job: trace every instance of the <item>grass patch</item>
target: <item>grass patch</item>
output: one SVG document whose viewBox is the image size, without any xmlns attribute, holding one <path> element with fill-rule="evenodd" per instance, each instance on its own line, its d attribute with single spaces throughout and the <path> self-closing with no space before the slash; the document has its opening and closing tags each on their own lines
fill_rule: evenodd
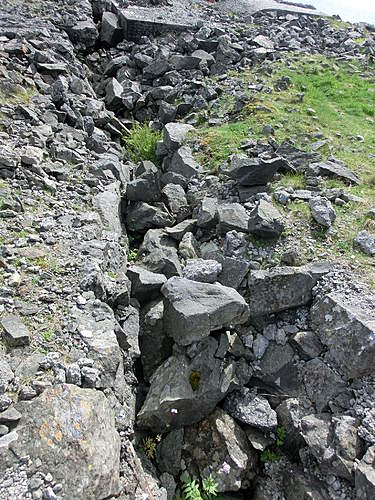
<svg viewBox="0 0 375 500">
<path fill-rule="evenodd" d="M 159 163 L 156 157 L 156 148 L 158 140 L 162 138 L 162 133 L 154 131 L 146 124 L 141 125 L 137 123 L 131 130 L 129 135 L 123 137 L 126 158 L 135 163 L 148 160 L 155 164 Z"/>
<path fill-rule="evenodd" d="M 30 99 L 34 96 L 36 92 L 34 88 L 25 88 L 17 84 L 12 84 L 14 85 L 4 86 L 0 87 L 0 106 L 12 104 L 24 104 L 29 105 Z"/>
<path fill-rule="evenodd" d="M 222 111 L 228 108 L 228 94 L 232 93 L 233 84 L 247 95 L 248 103 L 237 117 L 230 116 L 232 122 L 213 127 L 201 126 L 194 135 L 200 147 L 196 158 L 207 170 L 216 171 L 231 154 L 241 152 L 242 140 L 260 140 L 266 143 L 268 138 L 261 134 L 265 124 L 271 125 L 275 129 L 274 138 L 279 144 L 288 139 L 303 150 L 312 150 L 315 146 L 324 159 L 332 155 L 341 160 L 363 180 L 359 186 L 349 186 L 338 180 L 324 180 L 321 187 L 329 189 L 342 189 L 347 193 L 361 198 L 362 203 L 350 202 L 343 206 L 334 206 L 337 215 L 332 234 L 328 234 L 312 221 L 308 203 L 294 201 L 284 210 L 287 221 L 285 236 L 290 236 L 303 251 L 306 261 L 324 254 L 325 258 L 342 261 L 350 265 L 371 282 L 375 284 L 375 271 L 372 258 L 364 255 L 353 247 L 353 241 L 358 232 L 363 229 L 375 232 L 366 215 L 370 208 L 374 208 L 375 164 L 375 65 L 368 63 L 363 65 L 358 61 L 343 62 L 318 56 L 291 54 L 287 60 L 265 64 L 240 73 L 232 73 L 227 82 L 223 82 L 224 91 L 221 104 L 214 111 L 219 116 Z M 273 183 L 272 189 L 286 187 L 305 189 L 305 179 L 303 173 L 283 175 Z M 281 77 L 288 77 L 291 83 L 287 89 L 277 91 L 275 85 Z M 261 91 L 254 90 L 259 83 L 264 87 Z M 322 140 L 324 145 L 317 144 Z"/>
</svg>

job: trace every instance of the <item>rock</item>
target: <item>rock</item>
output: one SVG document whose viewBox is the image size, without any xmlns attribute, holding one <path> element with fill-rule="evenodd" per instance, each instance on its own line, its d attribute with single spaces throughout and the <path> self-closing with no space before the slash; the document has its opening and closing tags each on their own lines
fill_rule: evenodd
<svg viewBox="0 0 375 500">
<path fill-rule="evenodd" d="M 309 360 L 317 357 L 320 355 L 324 348 L 318 337 L 314 332 L 310 331 L 306 331 L 304 332 L 298 332 L 293 336 L 291 340 L 291 344 L 296 348 L 300 357 L 305 360 Z"/>
<path fill-rule="evenodd" d="M 121 328 L 117 327 L 115 332 L 118 343 L 124 352 L 133 360 L 134 360 L 140 356 L 140 352 L 138 339 L 139 335 L 139 310 L 135 307 L 131 305 L 126 306 L 120 306 L 117 310 L 116 316 Z"/>
<path fill-rule="evenodd" d="M 178 150 L 183 145 L 187 135 L 190 131 L 194 130 L 194 127 L 190 125 L 176 122 L 173 122 L 166 125 L 164 129 L 164 136 L 163 141 L 168 151 L 172 153 Z"/>
<path fill-rule="evenodd" d="M 149 381 L 152 375 L 155 371 L 172 353 L 173 340 L 165 334 L 163 326 L 163 319 L 164 309 L 163 300 L 160 299 L 150 302 L 141 308 L 140 321 L 140 335 L 139 342 L 141 354 L 141 360 L 145 379 Z"/>
<path fill-rule="evenodd" d="M 198 212 L 197 225 L 198 227 L 206 229 L 210 229 L 215 227 L 218 221 L 218 200 L 215 198 L 206 197 L 202 200 L 200 208 Z"/>
<path fill-rule="evenodd" d="M 183 278 L 173 277 L 164 284 L 161 290 L 164 297 L 164 329 L 179 345 L 188 345 L 209 335 L 213 331 L 232 324 L 242 324 L 248 319 L 248 307 L 244 300 L 235 290 L 219 285 L 200 283 Z"/>
<path fill-rule="evenodd" d="M 167 206 L 172 214 L 177 215 L 183 213 L 184 208 L 186 210 L 188 205 L 184 189 L 180 185 L 172 184 L 166 184 L 162 190 L 162 195 L 165 202 Z"/>
<path fill-rule="evenodd" d="M 211 475 L 217 486 L 217 492 L 229 492 L 247 488 L 255 474 L 255 453 L 251 450 L 245 433 L 235 421 L 218 407 L 209 417 L 198 425 L 185 429 L 185 435 L 184 460 L 192 471 L 198 469 L 201 479 Z"/>
<path fill-rule="evenodd" d="M 361 180 L 359 176 L 347 168 L 339 162 L 335 160 L 328 160 L 328 161 L 316 163 L 312 163 L 307 170 L 306 174 L 309 176 L 326 176 L 332 178 L 336 178 L 350 183 L 356 184 L 360 184 Z"/>
<path fill-rule="evenodd" d="M 188 56 L 179 55 L 175 55 L 170 58 L 170 63 L 173 69 L 177 70 L 178 71 L 185 70 L 198 69 L 201 61 L 200 57 Z"/>
<path fill-rule="evenodd" d="M 144 66 L 143 73 L 144 77 L 149 79 L 152 80 L 157 78 L 165 74 L 171 67 L 167 60 L 160 58 L 162 59 L 157 59 L 150 64 L 145 67 Z"/>
<path fill-rule="evenodd" d="M 338 293 L 330 293 L 314 304 L 311 311 L 311 321 L 314 329 L 321 341 L 328 349 L 329 360 L 341 370 L 346 380 L 373 374 L 374 370 L 373 360 L 375 353 L 375 327 L 373 317 L 367 309 L 359 304 L 352 303 L 342 295 Z"/>
<path fill-rule="evenodd" d="M 108 305 L 98 301 L 90 300 L 82 308 L 74 307 L 71 312 L 76 324 L 77 331 L 88 350 L 89 355 L 96 363 L 96 367 L 100 369 L 100 379 L 97 383 L 97 387 L 114 387 L 118 373 L 122 368 L 122 354 L 115 334 L 116 324 L 113 311 Z"/>
<path fill-rule="evenodd" d="M 309 203 L 311 215 L 316 222 L 320 225 L 324 227 L 329 228 L 332 224 L 336 218 L 336 214 L 334 210 L 330 201 L 325 198 L 318 196 L 310 198 Z"/>
<path fill-rule="evenodd" d="M 21 414 L 17 409 L 12 406 L 11 406 L 4 411 L 0 413 L 0 424 L 14 424 L 20 420 L 22 415 Z"/>
<path fill-rule="evenodd" d="M 268 49 L 273 49 L 274 47 L 274 42 L 269 38 L 263 35 L 257 35 L 252 41 L 252 43 L 261 47 Z"/>
<path fill-rule="evenodd" d="M 110 46 L 116 45 L 119 40 L 120 42 L 121 34 L 121 30 L 117 16 L 111 12 L 103 12 L 100 33 L 100 41 L 105 43 Z"/>
<path fill-rule="evenodd" d="M 264 384 L 268 387 L 272 387 L 274 393 L 287 394 L 294 396 L 300 395 L 300 384 L 298 378 L 298 371 L 293 361 L 294 353 L 292 348 L 287 344 L 283 346 L 271 341 L 268 345 L 259 363 L 259 371 L 253 375 L 260 381 L 260 385 Z"/>
<path fill-rule="evenodd" d="M 191 259 L 197 259 L 200 253 L 199 250 L 199 246 L 197 241 L 192 233 L 187 232 L 184 235 L 180 243 L 178 248 L 179 254 L 182 258 L 186 260 Z"/>
<path fill-rule="evenodd" d="M 276 172 L 287 162 L 283 159 L 279 157 L 273 158 L 269 160 L 265 160 L 260 158 L 250 158 L 246 155 L 242 154 L 232 156 L 229 172 L 227 172 L 229 176 L 237 181 L 240 186 L 264 186 L 273 179 Z"/>
<path fill-rule="evenodd" d="M 364 253 L 371 256 L 375 255 L 375 236 L 370 233 L 366 230 L 362 230 L 356 236 L 354 241 L 354 245 L 357 247 Z"/>
<path fill-rule="evenodd" d="M 154 202 L 160 200 L 161 195 L 160 180 L 160 173 L 158 168 L 150 161 L 144 161 L 136 168 L 134 173 L 135 179 L 127 183 L 127 200 L 133 201 Z"/>
<path fill-rule="evenodd" d="M 138 415 L 138 426 L 156 432 L 165 432 L 198 422 L 211 413 L 219 402 L 224 398 L 228 391 L 234 375 L 234 368 L 233 364 L 228 365 L 214 356 L 218 346 L 217 342 L 211 337 L 203 340 L 199 346 L 198 354 L 192 359 L 182 354 L 173 355 L 158 368 L 150 379 L 151 385 L 145 401 L 141 410 Z"/>
<path fill-rule="evenodd" d="M 298 267 L 285 267 L 275 268 L 268 270 L 250 271 L 248 280 L 249 294 L 249 304 L 251 316 L 260 316 L 277 312 L 287 309 L 308 304 L 312 301 L 312 290 L 320 278 L 329 271 L 329 264 L 323 263 L 314 263 L 314 264 Z"/>
<path fill-rule="evenodd" d="M 88 20 L 79 21 L 71 28 L 69 30 L 69 35 L 72 42 L 77 44 L 77 48 L 90 48 L 94 46 L 98 37 L 98 32 L 96 27 L 94 23 L 91 19 L 86 19 Z"/>
<path fill-rule="evenodd" d="M 224 235 L 229 231 L 234 230 L 245 232 L 247 231 L 249 222 L 249 217 L 244 207 L 238 203 L 227 203 L 217 206 L 218 212 L 218 221 L 217 230 L 219 234 Z"/>
<path fill-rule="evenodd" d="M 105 100 L 107 108 L 111 110 L 116 110 L 122 107 L 122 94 L 124 90 L 122 86 L 115 78 L 111 78 L 109 82 L 107 83 L 106 88 L 106 95 Z"/>
<path fill-rule="evenodd" d="M 246 252 L 248 244 L 247 239 L 247 234 L 233 230 L 228 232 L 225 237 L 224 243 L 224 247 L 223 252 L 226 257 L 235 258 L 243 258 L 246 256 Z"/>
<path fill-rule="evenodd" d="M 190 280 L 206 283 L 213 283 L 217 281 L 218 276 L 221 272 L 222 268 L 221 264 L 214 260 L 196 259 L 188 259 L 183 272 L 183 277 Z"/>
<path fill-rule="evenodd" d="M 13 372 L 10 367 L 2 353 L 0 351 L 0 395 L 5 393 L 7 389 L 9 383 L 13 378 L 14 377 Z M 3 411 L 4 408 L 2 403 L 2 399 L 0 397 L 0 411 Z"/>
<path fill-rule="evenodd" d="M 266 431 L 273 430 L 277 425 L 277 416 L 275 411 L 270 406 L 267 400 L 263 397 L 258 395 L 247 388 L 244 388 L 239 391 L 235 391 L 228 395 L 224 402 L 224 406 L 223 407 L 232 417 L 241 422 L 256 428 Z"/>
<path fill-rule="evenodd" d="M 105 227 L 121 236 L 122 233 L 122 226 L 119 214 L 119 208 L 121 200 L 120 193 L 119 184 L 117 181 L 106 186 L 104 190 L 93 197 L 92 203 L 94 208 L 99 214 L 104 227 Z"/>
<path fill-rule="evenodd" d="M 65 496 L 77 499 L 91 497 L 101 499 L 117 495 L 120 491 L 119 473 L 120 455 L 120 439 L 115 427 L 114 415 L 104 395 L 100 392 L 89 389 L 81 389 L 74 385 L 62 384 L 45 390 L 43 394 L 29 402 L 23 402 L 18 405 L 22 415 L 22 419 L 16 430 L 16 439 L 8 446 L 16 456 L 29 456 L 31 460 L 30 467 L 30 474 L 39 471 L 45 474 L 51 473 L 55 482 L 61 483 Z M 81 473 L 75 475 L 77 466 Z"/>
<path fill-rule="evenodd" d="M 375 492 L 375 446 L 371 446 L 367 451 L 355 470 L 355 486 L 356 498 L 366 500 L 370 500 L 374 498 Z"/>
<path fill-rule="evenodd" d="M 177 245 L 174 239 L 168 237 L 167 233 L 162 230 L 155 229 L 147 231 L 138 253 L 137 263 L 149 270 L 155 273 L 163 274 L 168 278 L 177 275 L 181 275 L 182 271 L 177 252 Z"/>
<path fill-rule="evenodd" d="M 162 228 L 174 225 L 175 219 L 168 211 L 164 203 L 155 203 L 153 206 L 144 202 L 135 202 L 126 208 L 126 222 L 128 227 L 131 231 L 144 232 L 152 228 Z"/>
<path fill-rule="evenodd" d="M 162 274 L 154 273 L 136 265 L 128 267 L 127 274 L 132 284 L 131 292 L 132 296 L 136 298 L 141 302 L 149 301 L 158 297 L 161 287 L 166 281 L 166 277 Z"/>
<path fill-rule="evenodd" d="M 174 153 L 168 167 L 168 172 L 172 172 L 180 175 L 187 179 L 190 179 L 196 176 L 203 171 L 198 163 L 194 160 L 191 149 L 186 146 L 181 146 Z M 179 139 L 179 137 L 176 132 L 176 138 L 172 134 L 172 138 L 169 139 L 172 145 L 169 147 L 174 147 L 174 144 L 178 144 L 177 141 L 183 143 L 183 139 Z M 186 136 L 181 133 L 181 136 Z"/>
<path fill-rule="evenodd" d="M 200 62 L 199 64 L 204 63 L 209 67 L 213 64 L 215 63 L 215 59 L 213 55 L 203 50 L 199 49 L 197 50 L 196 50 L 192 53 L 192 57 L 197 58 L 201 61 Z"/>
<path fill-rule="evenodd" d="M 284 226 L 281 215 L 277 209 L 270 203 L 264 200 L 260 200 L 254 209 L 251 211 L 248 222 L 248 232 L 257 236 L 268 239 L 278 238 L 284 229 Z"/>
<path fill-rule="evenodd" d="M 299 449 L 305 446 L 305 442 L 301 434 L 301 418 L 309 414 L 309 410 L 305 409 L 300 401 L 295 398 L 288 398 L 279 405 L 277 406 L 276 411 L 279 423 L 282 426 L 287 430 L 283 447 L 293 458 L 299 458 Z"/>
<path fill-rule="evenodd" d="M 30 333 L 28 329 L 20 320 L 16 315 L 6 315 L 1 320 L 1 324 L 4 330 L 3 335 L 5 342 L 11 347 L 15 347 L 28 345 L 30 342 Z"/>
<path fill-rule="evenodd" d="M 316 479 L 315 477 L 310 477 L 301 467 L 301 470 L 294 470 L 284 476 L 283 484 L 285 489 L 285 495 L 288 500 L 299 500 L 304 498 L 314 500 L 327 500 L 327 487 L 325 483 Z"/>
<path fill-rule="evenodd" d="M 193 233 L 196 227 L 196 219 L 187 219 L 172 227 L 166 228 L 166 233 L 172 238 L 177 241 L 181 241 L 185 234 L 189 232 Z"/>
<path fill-rule="evenodd" d="M 301 429 L 303 437 L 309 448 L 309 450 L 315 458 L 326 472 L 351 481 L 354 468 L 354 462 L 361 451 L 360 441 L 357 435 L 357 427 L 358 425 L 353 417 L 347 416 L 333 417 L 329 414 L 322 414 L 305 416 L 301 420 Z"/>
<path fill-rule="evenodd" d="M 329 402 L 333 400 L 338 395 L 346 391 L 346 385 L 339 375 L 338 375 L 320 359 L 317 358 L 307 362 L 304 366 L 302 374 L 307 395 L 314 403 L 318 412 L 326 411 Z"/>
<path fill-rule="evenodd" d="M 184 429 L 177 429 L 165 435 L 157 449 L 156 459 L 158 467 L 161 472 L 166 472 L 176 477 L 180 472 L 181 456 L 184 443 Z"/>
</svg>

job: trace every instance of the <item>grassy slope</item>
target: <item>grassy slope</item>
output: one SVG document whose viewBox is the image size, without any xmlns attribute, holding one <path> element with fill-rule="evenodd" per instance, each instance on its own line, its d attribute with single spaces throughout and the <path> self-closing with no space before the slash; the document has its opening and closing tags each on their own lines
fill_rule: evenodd
<svg viewBox="0 0 375 500">
<path fill-rule="evenodd" d="M 256 68 L 237 75 L 232 74 L 231 78 L 247 95 L 250 100 L 240 117 L 233 117 L 233 122 L 211 128 L 204 126 L 199 129 L 198 138 L 201 145 L 198 158 L 207 169 L 216 170 L 230 155 L 237 151 L 243 139 L 261 139 L 263 126 L 270 123 L 275 129 L 275 139 L 279 142 L 291 138 L 297 146 L 307 150 L 312 143 L 323 138 L 328 142 L 319 151 L 325 158 L 332 155 L 344 161 L 348 167 L 359 174 L 364 182 L 359 186 L 349 187 L 337 180 L 326 180 L 323 187 L 342 187 L 347 192 L 360 196 L 363 200 L 361 204 L 349 203 L 343 207 L 336 207 L 337 219 L 334 225 L 337 235 L 328 236 L 311 221 L 308 204 L 300 202 L 291 203 L 285 211 L 287 216 L 287 233 L 294 237 L 305 259 L 318 255 L 342 259 L 361 271 L 365 270 L 366 276 L 375 284 L 374 260 L 353 249 L 353 240 L 358 231 L 364 228 L 375 231 L 375 224 L 366 217 L 369 209 L 375 206 L 375 65 L 360 67 L 359 63 L 332 61 L 319 56 L 294 55 L 289 57 L 287 62 L 274 63 L 261 71 Z M 304 175 L 284 176 L 272 185 L 272 189 L 282 186 L 304 187 Z M 272 91 L 273 84 L 282 76 L 288 76 L 293 84 L 286 90 L 278 92 Z M 233 97 L 228 84 L 228 92 L 223 95 L 221 109 L 213 111 L 218 116 L 222 115 L 222 110 L 233 107 Z M 264 83 L 263 91 L 259 92 L 248 90 L 248 84 Z M 303 101 L 298 97 L 304 91 Z M 357 136 L 362 136 L 364 141 L 357 140 Z M 316 112 L 311 116 L 310 108 Z"/>
</svg>

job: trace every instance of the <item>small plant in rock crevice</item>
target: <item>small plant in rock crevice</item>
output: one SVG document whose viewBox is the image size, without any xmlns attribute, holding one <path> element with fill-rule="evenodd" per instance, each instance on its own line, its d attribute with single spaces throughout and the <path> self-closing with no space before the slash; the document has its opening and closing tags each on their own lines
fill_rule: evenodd
<svg viewBox="0 0 375 500">
<path fill-rule="evenodd" d="M 156 156 L 156 150 L 157 142 L 161 139 L 162 135 L 161 132 L 154 131 L 146 124 L 141 125 L 137 124 L 131 130 L 129 134 L 123 137 L 123 141 L 125 150 L 125 156 L 131 161 L 135 163 L 148 160 L 158 165 L 158 160 Z"/>
<path fill-rule="evenodd" d="M 201 375 L 199 371 L 197 371 L 193 370 L 190 374 L 189 379 L 190 384 L 194 392 L 199 390 L 200 385 L 200 381 Z"/>
<path fill-rule="evenodd" d="M 217 490 L 218 487 L 211 474 L 210 476 L 203 478 L 201 485 L 196 479 L 192 478 L 187 474 L 182 477 L 181 496 L 177 495 L 173 496 L 173 500 L 223 500 L 223 497 L 219 497 Z"/>
<path fill-rule="evenodd" d="M 151 460 L 155 458 L 155 454 L 157 445 L 160 441 L 162 436 L 158 435 L 155 438 L 148 436 L 143 440 L 142 445 L 144 451 L 147 457 Z"/>
</svg>

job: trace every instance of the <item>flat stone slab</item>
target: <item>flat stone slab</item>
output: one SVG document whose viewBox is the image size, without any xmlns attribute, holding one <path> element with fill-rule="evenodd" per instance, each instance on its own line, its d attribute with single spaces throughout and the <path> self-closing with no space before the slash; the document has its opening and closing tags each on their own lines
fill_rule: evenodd
<svg viewBox="0 0 375 500">
<path fill-rule="evenodd" d="M 3 335 L 6 342 L 9 346 L 14 347 L 28 345 L 30 341 L 30 333 L 28 329 L 20 320 L 17 316 L 13 315 L 9 315 L 2 318 L 1 323 L 4 331 Z"/>
<path fill-rule="evenodd" d="M 273 0 L 236 0 L 236 3 L 232 0 L 220 0 L 218 6 L 221 10 L 230 11 L 236 14 L 247 14 L 252 15 L 264 11 L 275 11 L 293 14 L 300 14 L 318 16 L 322 15 L 321 11 L 306 8 L 301 5 L 300 7 L 294 5 L 283 3 Z"/>
</svg>

